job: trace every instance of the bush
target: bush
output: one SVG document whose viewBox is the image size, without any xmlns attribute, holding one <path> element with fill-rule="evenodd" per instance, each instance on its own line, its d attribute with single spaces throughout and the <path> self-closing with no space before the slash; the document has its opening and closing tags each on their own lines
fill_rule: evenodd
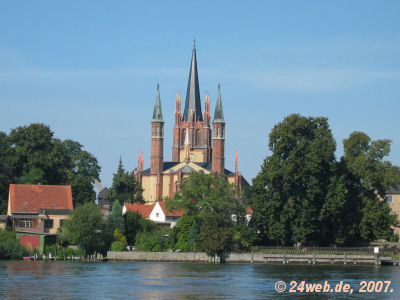
<svg viewBox="0 0 400 300">
<path fill-rule="evenodd" d="M 14 232 L 5 230 L 0 230 L 0 259 L 20 259 L 24 256 L 29 255 L 29 253 L 27 249 L 21 245 L 19 243 L 16 239 L 16 236 Z"/>
<path fill-rule="evenodd" d="M 168 239 L 162 231 L 154 231 L 152 232 L 141 232 L 137 234 L 136 239 L 136 246 L 135 250 L 142 251 L 160 252 L 165 251 L 168 249 L 169 240 Z"/>
<path fill-rule="evenodd" d="M 396 232 L 390 239 L 390 242 L 397 243 L 399 242 L 399 236 Z"/>
<path fill-rule="evenodd" d="M 124 251 L 126 250 L 126 246 L 124 246 L 124 244 L 120 241 L 114 241 L 111 245 L 111 250 L 114 251 L 121 252 L 119 251 Z"/>
<path fill-rule="evenodd" d="M 121 251 L 122 251 L 126 249 L 127 245 L 127 240 L 125 236 L 117 229 L 115 229 L 114 232 L 113 239 L 114 237 L 114 242 L 120 242 L 122 246 L 122 250 L 118 250 Z M 115 251 L 117 251 L 116 249 Z"/>
<path fill-rule="evenodd" d="M 20 259 L 24 256 L 30 255 L 27 249 L 19 244 L 17 241 L 12 241 L 8 240 L 6 241 L 2 241 L 0 244 L 0 259 Z"/>
</svg>

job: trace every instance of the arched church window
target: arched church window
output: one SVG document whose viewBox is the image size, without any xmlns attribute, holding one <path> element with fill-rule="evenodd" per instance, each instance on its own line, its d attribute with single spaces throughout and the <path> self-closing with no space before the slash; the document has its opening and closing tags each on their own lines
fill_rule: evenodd
<svg viewBox="0 0 400 300">
<path fill-rule="evenodd" d="M 181 135 L 180 143 L 183 147 L 184 144 L 185 136 L 185 130 L 182 130 Z"/>
<path fill-rule="evenodd" d="M 155 127 L 155 136 L 157 136 L 158 138 L 159 134 L 159 128 L 157 127 Z"/>
<path fill-rule="evenodd" d="M 200 146 L 200 131 L 198 128 L 195 133 L 195 144 L 196 146 Z"/>
<path fill-rule="evenodd" d="M 221 137 L 224 137 L 224 128 L 221 128 Z"/>
<path fill-rule="evenodd" d="M 217 127 L 217 137 L 220 137 L 220 129 L 221 128 Z"/>
<path fill-rule="evenodd" d="M 160 127 L 160 137 L 163 137 L 163 127 Z"/>
</svg>

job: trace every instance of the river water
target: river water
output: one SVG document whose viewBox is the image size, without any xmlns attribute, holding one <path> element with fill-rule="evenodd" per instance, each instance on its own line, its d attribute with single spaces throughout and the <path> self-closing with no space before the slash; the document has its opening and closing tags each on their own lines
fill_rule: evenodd
<svg viewBox="0 0 400 300">
<path fill-rule="evenodd" d="M 174 263 L 140 262 L 78 262 L 52 261 L 48 262 L 38 261 L 0 261 L 0 299 L 271 299 L 282 298 L 291 299 L 296 297 L 302 299 L 349 299 L 365 297 L 371 299 L 400 299 L 400 266 L 310 265 L 230 264 Z M 324 284 L 326 280 L 333 289 L 341 280 L 345 284 L 349 284 L 353 290 L 352 294 L 340 292 L 318 293 L 303 292 L 289 293 L 292 281 Z M 382 285 L 377 281 L 382 281 L 383 287 L 380 293 L 359 293 L 360 281 L 373 281 L 369 288 L 379 290 Z M 281 294 L 274 290 L 276 281 L 285 281 L 287 289 Z M 386 293 L 383 291 L 388 284 L 384 281 L 391 281 Z"/>
</svg>

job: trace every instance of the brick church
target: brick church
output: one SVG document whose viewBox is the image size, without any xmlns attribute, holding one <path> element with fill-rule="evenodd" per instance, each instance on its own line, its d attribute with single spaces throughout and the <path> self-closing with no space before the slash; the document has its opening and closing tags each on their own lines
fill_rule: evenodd
<svg viewBox="0 0 400 300">
<path fill-rule="evenodd" d="M 211 123 L 210 102 L 209 94 L 205 95 L 204 113 L 202 113 L 196 55 L 196 48 L 194 44 L 185 102 L 183 113 L 181 109 L 181 98 L 178 92 L 176 100 L 175 121 L 173 132 L 172 161 L 164 161 L 164 122 L 162 112 L 159 85 L 157 91 L 151 125 L 151 160 L 149 169 L 143 170 L 143 154 L 139 152 L 137 174 L 138 179 L 142 184 L 144 200 L 148 203 L 153 203 L 167 197 L 172 198 L 178 187 L 178 183 L 192 172 L 202 171 L 206 174 L 213 172 L 219 174 L 225 174 L 229 182 L 237 185 L 240 190 L 249 184 L 238 170 L 238 157 L 236 152 L 234 172 L 225 169 L 225 122 L 219 84 L 218 89 L 214 115 Z"/>
</svg>

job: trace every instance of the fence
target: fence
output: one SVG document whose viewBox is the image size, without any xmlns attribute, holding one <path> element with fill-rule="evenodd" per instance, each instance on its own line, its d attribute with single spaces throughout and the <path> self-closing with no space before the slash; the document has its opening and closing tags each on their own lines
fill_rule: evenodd
<svg viewBox="0 0 400 300">
<path fill-rule="evenodd" d="M 306 255 L 313 254 L 342 255 L 374 255 L 374 247 L 311 247 L 285 247 L 277 246 L 279 247 L 269 246 L 255 246 L 251 248 L 254 253 L 275 254 L 302 254 Z M 397 256 L 397 249 L 393 248 L 379 248 L 379 252 L 378 256 L 387 256 L 391 257 L 393 256 Z"/>
</svg>

